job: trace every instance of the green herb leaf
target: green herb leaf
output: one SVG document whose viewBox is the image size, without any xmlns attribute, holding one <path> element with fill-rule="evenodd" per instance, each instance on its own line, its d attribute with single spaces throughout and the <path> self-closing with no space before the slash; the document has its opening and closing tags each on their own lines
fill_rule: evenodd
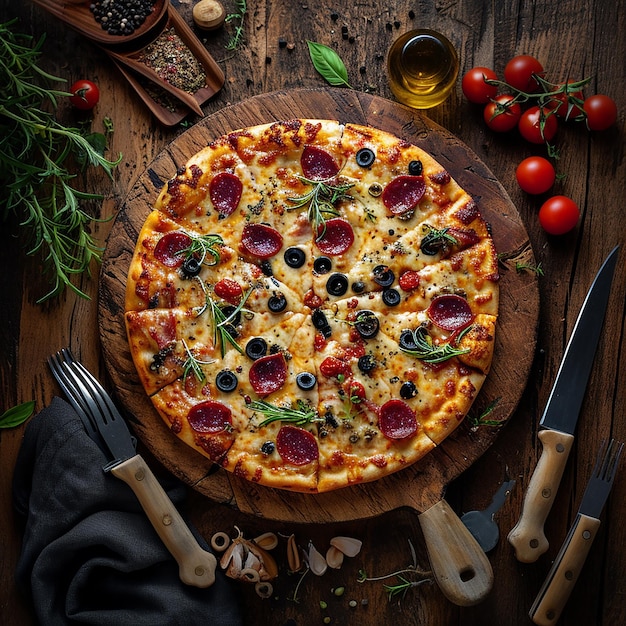
<svg viewBox="0 0 626 626">
<path fill-rule="evenodd" d="M 259 424 L 260 428 L 273 422 L 278 421 L 299 425 L 303 425 L 312 422 L 324 420 L 318 416 L 317 411 L 308 405 L 303 400 L 298 400 L 296 408 L 276 406 L 265 401 L 255 401 L 250 404 L 251 409 L 260 413 L 267 418 Z"/>
<path fill-rule="evenodd" d="M 0 417 L 0 428 L 12 428 L 18 426 L 26 421 L 33 413 L 35 405 L 35 401 L 29 401 L 11 408 L 4 412 Z"/>
<path fill-rule="evenodd" d="M 348 76 L 346 68 L 342 60 L 334 50 L 326 45 L 310 41 L 307 41 L 310 55 L 313 65 L 320 75 L 330 84 L 334 86 L 339 86 L 343 85 L 352 88 L 348 81 Z"/>
<path fill-rule="evenodd" d="M 433 341 L 426 328 L 421 326 L 412 331 L 412 337 L 416 347 L 413 349 L 408 349 L 401 347 L 402 351 L 427 363 L 434 364 L 443 362 L 453 357 L 468 353 L 470 349 L 461 349 L 447 342 L 442 344 L 436 345 Z M 469 326 L 458 335 L 457 343 L 469 330 L 472 326 Z"/>
</svg>

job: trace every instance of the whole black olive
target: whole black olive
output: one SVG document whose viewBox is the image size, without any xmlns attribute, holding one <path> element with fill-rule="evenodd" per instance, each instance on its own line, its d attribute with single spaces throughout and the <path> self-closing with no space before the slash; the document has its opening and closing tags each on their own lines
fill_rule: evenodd
<svg viewBox="0 0 626 626">
<path fill-rule="evenodd" d="M 241 321 L 241 311 L 237 311 L 237 307 L 230 305 L 226 305 L 221 308 L 222 312 L 227 320 L 232 316 L 234 317 L 229 320 L 230 324 L 234 326 L 238 325 Z"/>
<path fill-rule="evenodd" d="M 356 154 L 356 161 L 359 166 L 364 168 L 368 168 L 374 163 L 375 159 L 375 153 L 371 149 L 367 148 L 363 148 L 358 150 Z"/>
<path fill-rule="evenodd" d="M 417 395 L 417 389 L 415 385 L 412 381 L 405 381 L 401 386 L 400 391 L 400 395 L 403 399 L 407 400 L 412 398 Z"/>
<path fill-rule="evenodd" d="M 325 326 L 329 325 L 325 314 L 320 309 L 315 309 L 312 314 L 311 320 L 313 324 L 316 329 L 321 329 Z"/>
<path fill-rule="evenodd" d="M 328 293 L 333 296 L 340 296 L 344 295 L 347 291 L 349 283 L 348 278 L 343 274 L 337 273 L 333 273 L 329 278 L 326 284 L 326 288 Z"/>
<path fill-rule="evenodd" d="M 238 384 L 238 380 L 235 374 L 229 370 L 222 370 L 217 374 L 216 379 L 216 385 L 219 390 L 223 392 L 232 392 L 237 388 Z"/>
<path fill-rule="evenodd" d="M 283 294 L 275 294 L 268 299 L 268 307 L 271 313 L 279 313 L 283 311 L 287 306 L 287 300 Z"/>
<path fill-rule="evenodd" d="M 370 372 L 376 368 L 376 362 L 374 358 L 371 354 L 367 354 L 362 356 L 358 360 L 358 367 L 360 371 L 366 373 Z"/>
<path fill-rule="evenodd" d="M 395 279 L 395 275 L 393 271 L 387 266 L 383 265 L 377 265 L 372 271 L 374 281 L 379 285 L 384 288 L 389 287 L 394 283 Z"/>
<path fill-rule="evenodd" d="M 312 389 L 316 384 L 317 380 L 314 374 L 307 372 L 301 372 L 296 376 L 296 380 L 297 386 L 301 389 L 305 391 Z"/>
<path fill-rule="evenodd" d="M 379 332 L 379 320 L 373 312 L 369 310 L 363 310 L 358 313 L 354 325 L 361 337 L 365 339 L 373 338 Z"/>
<path fill-rule="evenodd" d="M 354 293 L 361 293 L 365 290 L 366 286 L 364 282 L 362 281 L 354 281 L 356 282 L 352 283 L 351 288 Z"/>
<path fill-rule="evenodd" d="M 256 360 L 266 355 L 268 346 L 266 341 L 261 337 L 254 337 L 249 340 L 246 345 L 245 350 L 246 355 L 252 360 Z"/>
<path fill-rule="evenodd" d="M 382 298 L 384 303 L 388 306 L 393 307 L 398 305 L 401 301 L 401 295 L 397 290 L 392 288 L 393 289 L 385 289 L 382 294 Z"/>
<path fill-rule="evenodd" d="M 332 260 L 328 257 L 324 256 L 320 256 L 315 259 L 313 265 L 314 271 L 318 274 L 326 274 L 331 270 L 332 266 Z"/>
<path fill-rule="evenodd" d="M 182 265 L 182 270 L 183 276 L 191 278 L 197 276 L 200 272 L 202 265 L 200 261 L 194 256 L 188 256 L 184 261 Z"/>
<path fill-rule="evenodd" d="M 286 264 L 290 267 L 295 268 L 299 268 L 303 266 L 306 260 L 306 255 L 304 251 L 300 248 L 294 247 L 289 247 L 284 254 L 284 259 Z"/>
<path fill-rule="evenodd" d="M 410 175 L 418 176 L 422 175 L 423 171 L 423 166 L 420 160 L 414 160 L 409 163 L 408 167 L 408 171 Z"/>
<path fill-rule="evenodd" d="M 274 452 L 275 448 L 275 445 L 273 441 L 267 441 L 262 444 L 261 448 L 261 452 L 265 455 L 270 455 Z"/>
</svg>

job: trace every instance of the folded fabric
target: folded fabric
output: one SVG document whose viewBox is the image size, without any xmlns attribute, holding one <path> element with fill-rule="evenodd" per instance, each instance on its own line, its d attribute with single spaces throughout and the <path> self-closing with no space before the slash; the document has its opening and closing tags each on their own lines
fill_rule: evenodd
<svg viewBox="0 0 626 626">
<path fill-rule="evenodd" d="M 33 418 L 27 427 L 16 465 L 13 486 L 15 508 L 24 521 L 23 545 L 16 572 L 17 586 L 31 599 L 37 618 L 46 626 L 73 624 L 152 626 L 187 625 L 237 626 L 243 622 L 234 584 L 217 569 L 215 584 L 205 590 L 187 586 L 179 580 L 177 563 L 163 545 L 128 485 L 101 470 L 108 459 L 87 435 L 77 413 L 64 401 L 56 397 L 50 405 Z M 173 478 L 164 487 L 179 510 L 184 503 L 185 487 Z M 199 542 L 207 550 L 206 542 L 196 534 Z"/>
</svg>

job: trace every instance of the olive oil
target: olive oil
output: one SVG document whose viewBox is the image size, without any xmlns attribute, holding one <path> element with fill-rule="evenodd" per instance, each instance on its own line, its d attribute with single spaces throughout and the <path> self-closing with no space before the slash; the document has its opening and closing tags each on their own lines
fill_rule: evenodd
<svg viewBox="0 0 626 626">
<path fill-rule="evenodd" d="M 426 29 L 417 29 L 403 34 L 393 43 L 388 53 L 387 66 L 391 90 L 399 101 L 414 108 L 423 109 L 434 107 L 446 99 L 455 83 L 458 75 L 459 63 L 456 51 L 448 39 L 439 33 Z"/>
</svg>

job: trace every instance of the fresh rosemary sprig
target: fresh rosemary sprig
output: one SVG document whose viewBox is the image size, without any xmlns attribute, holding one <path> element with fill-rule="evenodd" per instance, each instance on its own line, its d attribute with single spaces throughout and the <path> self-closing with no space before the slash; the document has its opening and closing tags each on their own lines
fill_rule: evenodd
<svg viewBox="0 0 626 626">
<path fill-rule="evenodd" d="M 16 20 L 0 24 L 0 81 L 3 86 L 0 96 L 0 186 L 6 190 L 0 199 L 0 217 L 5 220 L 11 215 L 16 215 L 26 246 L 26 255 L 41 255 L 45 275 L 50 276 L 50 289 L 38 302 L 60 294 L 67 287 L 84 298 L 88 296 L 71 282 L 72 276 L 89 271 L 92 260 L 100 261 L 102 249 L 96 242 L 90 229 L 92 222 L 97 221 L 82 208 L 82 202 L 102 199 L 101 195 L 79 191 L 73 182 L 80 170 L 89 165 L 99 167 L 110 177 L 121 157 L 111 162 L 102 156 L 106 140 L 101 133 L 87 133 L 85 129 L 67 127 L 56 120 L 54 114 L 59 98 L 70 97 L 69 93 L 43 86 L 47 83 L 64 81 L 42 70 L 38 65 L 44 38 L 35 43 L 28 36 L 14 32 Z"/>
<path fill-rule="evenodd" d="M 235 309 L 227 316 L 224 312 L 208 293 L 206 293 L 206 306 L 202 312 L 208 308 L 210 318 L 213 329 L 213 340 L 215 345 L 219 344 L 222 358 L 224 357 L 228 345 L 234 347 L 239 353 L 243 354 L 243 350 L 238 344 L 229 329 L 229 326 L 243 308 L 252 291 L 251 287 L 244 295 Z"/>
<path fill-rule="evenodd" d="M 260 413 L 266 417 L 258 426 L 263 427 L 275 421 L 279 421 L 296 425 L 302 425 L 323 420 L 318 416 L 317 411 L 300 399 L 296 403 L 296 408 L 288 407 L 282 407 L 274 405 L 265 401 L 254 401 L 249 405 L 251 409 Z"/>
<path fill-rule="evenodd" d="M 183 366 L 183 384 L 189 375 L 193 375 L 199 383 L 204 383 L 206 377 L 200 365 L 214 363 L 216 360 L 206 361 L 202 361 L 194 355 L 184 340 L 182 340 L 183 345 L 187 354 L 187 358 Z"/>
<path fill-rule="evenodd" d="M 491 419 L 489 417 L 501 400 L 500 396 L 488 404 L 487 406 L 480 415 L 476 416 L 469 415 L 468 418 L 469 423 L 472 430 L 476 430 L 480 426 L 487 426 L 498 427 L 503 425 L 504 421 Z"/>
<path fill-rule="evenodd" d="M 421 326 L 411 332 L 413 341 L 417 347 L 412 349 L 408 349 L 401 346 L 402 351 L 427 363 L 434 364 L 443 362 L 453 357 L 471 352 L 469 348 L 461 349 L 448 342 L 438 345 L 433 342 L 432 338 L 425 327 Z M 457 343 L 469 330 L 472 326 L 469 326 L 458 335 Z"/>
<path fill-rule="evenodd" d="M 216 234 L 199 235 L 186 231 L 185 232 L 190 236 L 191 240 L 190 246 L 181 252 L 186 258 L 197 257 L 200 264 L 204 263 L 210 266 L 217 265 L 220 260 L 220 252 L 219 247 L 223 246 L 224 242 L 221 236 Z M 209 261 L 206 260 L 208 255 Z"/>
<path fill-rule="evenodd" d="M 244 24 L 247 13 L 247 4 L 246 0 L 236 0 L 236 8 L 235 12 L 228 14 L 225 19 L 225 23 L 235 23 L 234 32 L 226 45 L 226 49 L 230 51 L 235 51 L 244 41 L 245 34 L 244 29 Z"/>
<path fill-rule="evenodd" d="M 299 176 L 300 181 L 311 186 L 311 190 L 300 196 L 287 198 L 288 202 L 293 205 L 287 210 L 294 210 L 302 208 L 308 205 L 307 218 L 312 227 L 314 235 L 318 241 L 325 233 L 326 216 L 340 216 L 335 206 L 339 201 L 350 197 L 346 192 L 353 187 L 353 183 L 335 183 L 335 180 L 310 180 L 303 176 Z"/>
<path fill-rule="evenodd" d="M 453 236 L 448 233 L 449 228 L 437 229 L 428 224 L 423 224 L 422 229 L 424 236 L 421 241 L 420 248 L 428 254 L 435 253 L 449 245 L 454 245 L 458 243 L 458 240 Z"/>
</svg>

